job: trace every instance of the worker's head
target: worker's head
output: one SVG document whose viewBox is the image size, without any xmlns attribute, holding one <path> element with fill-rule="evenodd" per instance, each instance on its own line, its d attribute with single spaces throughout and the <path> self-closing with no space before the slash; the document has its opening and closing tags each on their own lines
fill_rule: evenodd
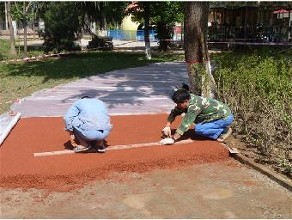
<svg viewBox="0 0 292 220">
<path fill-rule="evenodd" d="M 179 89 L 175 91 L 172 96 L 172 100 L 176 103 L 178 108 L 182 110 L 183 110 L 187 109 L 189 105 L 189 101 L 191 97 L 189 92 L 185 89 Z"/>
</svg>

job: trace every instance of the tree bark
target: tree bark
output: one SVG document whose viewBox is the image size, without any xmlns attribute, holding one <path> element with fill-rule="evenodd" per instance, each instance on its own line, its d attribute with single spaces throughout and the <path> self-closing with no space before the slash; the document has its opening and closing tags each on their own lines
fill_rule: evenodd
<svg viewBox="0 0 292 220">
<path fill-rule="evenodd" d="M 27 57 L 27 22 L 25 19 L 23 23 L 24 29 L 24 57 Z"/>
<path fill-rule="evenodd" d="M 7 2 L 4 3 L 5 9 L 5 30 L 8 30 L 9 29 L 8 20 L 8 15 Z"/>
<path fill-rule="evenodd" d="M 27 57 L 27 17 L 26 19 L 27 14 L 25 2 L 23 2 L 23 25 L 24 31 L 23 35 L 24 33 L 23 39 L 24 37 L 24 57 Z"/>
<path fill-rule="evenodd" d="M 197 2 L 186 2 L 185 5 L 184 31 L 185 33 L 184 37 L 185 47 L 185 58 L 187 65 L 189 80 L 190 87 L 190 91 L 195 94 L 207 97 L 215 97 L 216 91 L 216 85 L 213 77 L 211 73 L 211 68 L 208 51 L 207 42 L 208 15 L 209 9 L 209 2 Z"/>
<path fill-rule="evenodd" d="M 150 3 L 148 2 L 143 2 L 144 6 L 144 33 L 145 49 L 145 55 L 148 60 L 151 60 L 151 48 L 149 34 L 149 28 L 150 12 Z"/>
<path fill-rule="evenodd" d="M 9 27 L 10 35 L 10 51 L 11 55 L 16 55 L 15 42 L 14 33 L 14 29 L 12 24 L 11 9 L 11 2 L 6 2 L 7 10 L 8 23 Z"/>
</svg>

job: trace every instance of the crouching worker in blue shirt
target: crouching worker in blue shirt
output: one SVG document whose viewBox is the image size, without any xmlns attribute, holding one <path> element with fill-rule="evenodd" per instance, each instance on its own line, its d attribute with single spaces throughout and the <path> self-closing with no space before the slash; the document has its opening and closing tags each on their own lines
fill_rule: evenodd
<svg viewBox="0 0 292 220">
<path fill-rule="evenodd" d="M 82 152 L 90 150 L 88 149 L 94 150 L 95 147 L 98 152 L 105 152 L 104 140 L 109 134 L 112 128 L 106 105 L 101 101 L 87 96 L 83 96 L 80 100 L 75 101 L 71 107 L 69 108 L 64 117 L 65 126 L 65 130 L 69 131 L 72 146 L 75 147 L 72 149 L 76 152 Z"/>
</svg>

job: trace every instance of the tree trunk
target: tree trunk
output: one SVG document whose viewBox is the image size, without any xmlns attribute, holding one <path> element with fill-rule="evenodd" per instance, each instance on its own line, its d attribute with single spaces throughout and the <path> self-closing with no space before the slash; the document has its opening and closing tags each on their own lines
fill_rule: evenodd
<svg viewBox="0 0 292 220">
<path fill-rule="evenodd" d="M 23 35 L 24 43 L 24 57 L 27 57 L 27 27 L 26 12 L 26 4 L 27 3 L 23 2 L 23 23 L 24 33 L 23 31 L 24 37 Z"/>
<path fill-rule="evenodd" d="M 185 47 L 185 58 L 187 65 L 189 80 L 190 87 L 190 91 L 197 95 L 208 97 L 215 97 L 216 89 L 216 85 L 213 77 L 211 73 L 211 68 L 208 51 L 207 44 L 208 13 L 209 9 L 209 2 L 197 2 L 185 2 L 185 9 L 184 29 L 185 35 L 184 34 Z"/>
<path fill-rule="evenodd" d="M 7 31 L 9 29 L 8 20 L 8 15 L 7 2 L 4 3 L 5 9 L 5 30 Z"/>
<path fill-rule="evenodd" d="M 144 33 L 145 49 L 145 54 L 147 59 L 150 60 L 151 60 L 151 48 L 149 34 L 149 27 L 150 11 L 150 7 L 149 2 L 145 2 L 143 3 L 144 5 Z"/>
<path fill-rule="evenodd" d="M 24 57 L 27 57 L 27 21 L 25 20 L 23 21 L 24 31 Z"/>
<path fill-rule="evenodd" d="M 8 22 L 10 34 L 10 51 L 11 55 L 16 55 L 15 45 L 14 30 L 12 23 L 11 10 L 11 2 L 6 2 L 7 8 L 7 12 Z"/>
<path fill-rule="evenodd" d="M 103 18 L 103 30 L 105 30 L 106 32 L 107 28 L 107 21 L 105 15 Z"/>
<path fill-rule="evenodd" d="M 33 38 L 34 41 L 35 37 L 35 21 L 36 17 L 35 19 L 36 12 L 34 7 L 32 13 L 33 13 L 32 20 L 33 21 L 32 24 Z"/>
</svg>

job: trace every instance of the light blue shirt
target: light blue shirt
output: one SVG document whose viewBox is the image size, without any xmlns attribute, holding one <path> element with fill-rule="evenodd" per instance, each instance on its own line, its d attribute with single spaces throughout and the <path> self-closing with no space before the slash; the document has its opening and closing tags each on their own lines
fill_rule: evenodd
<svg viewBox="0 0 292 220">
<path fill-rule="evenodd" d="M 110 124 L 110 119 L 106 105 L 102 101 L 92 98 L 86 98 L 75 101 L 71 107 L 69 108 L 64 117 L 65 125 L 65 130 L 73 131 L 73 128 L 77 130 L 81 133 L 86 137 L 90 139 L 94 139 L 95 130 L 96 131 L 102 130 L 105 133 L 109 133 L 112 127 L 111 122 Z"/>
</svg>

